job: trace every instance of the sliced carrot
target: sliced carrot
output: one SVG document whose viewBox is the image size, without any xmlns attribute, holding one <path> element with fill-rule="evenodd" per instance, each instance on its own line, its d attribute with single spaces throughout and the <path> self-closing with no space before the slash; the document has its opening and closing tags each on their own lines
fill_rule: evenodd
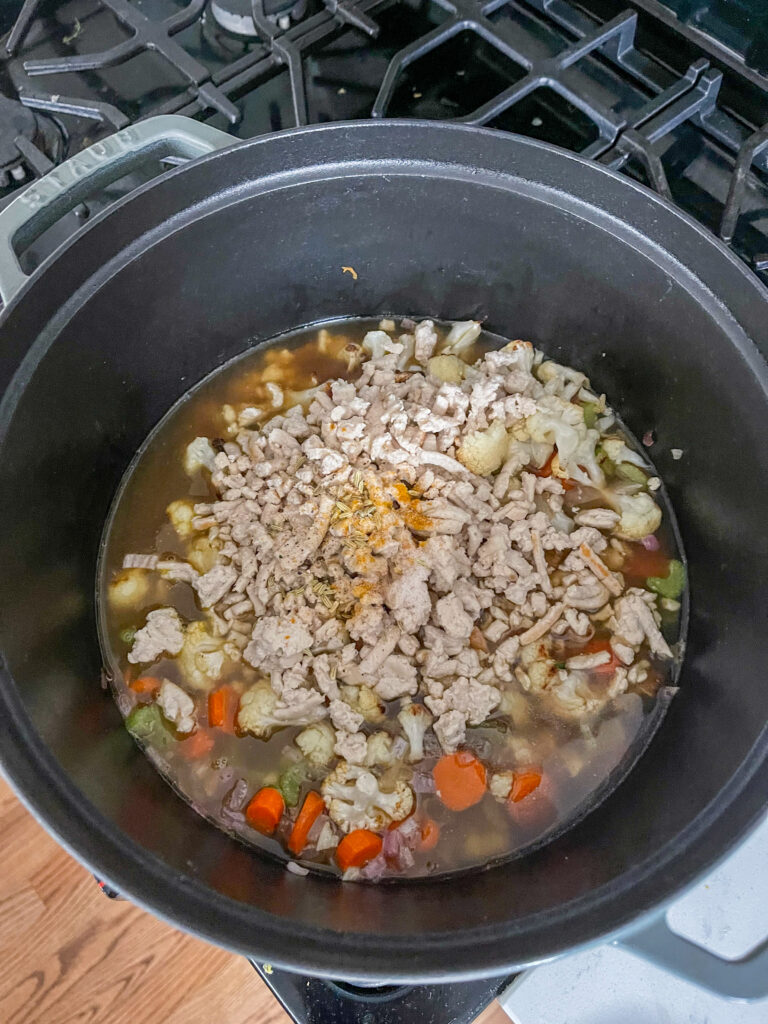
<svg viewBox="0 0 768 1024">
<path fill-rule="evenodd" d="M 210 693 L 208 697 L 208 722 L 210 726 L 217 727 L 221 727 L 225 724 L 226 706 L 226 700 L 227 694 L 225 688 L 220 688 Z"/>
<path fill-rule="evenodd" d="M 272 834 L 275 830 L 281 819 L 285 809 L 285 803 L 282 795 L 275 787 L 264 787 L 257 792 L 246 807 L 246 819 L 252 827 L 266 834 Z"/>
<path fill-rule="evenodd" d="M 511 802 L 516 803 L 522 800 L 536 790 L 541 783 L 542 779 L 541 773 L 534 771 L 520 772 L 522 773 L 515 772 L 509 798 Z"/>
<path fill-rule="evenodd" d="M 154 693 L 159 689 L 162 684 L 161 680 L 155 677 L 147 676 L 142 676 L 129 684 L 130 688 L 135 692 L 139 694 L 145 694 Z"/>
<path fill-rule="evenodd" d="M 421 829 L 421 835 L 419 847 L 420 851 L 427 851 L 431 850 L 437 845 L 440 834 L 440 827 L 434 819 L 428 818 L 422 822 Z"/>
<path fill-rule="evenodd" d="M 287 844 L 290 851 L 298 856 L 306 845 L 311 828 L 324 809 L 324 801 L 318 793 L 311 791 L 307 795 L 292 830 Z"/>
<path fill-rule="evenodd" d="M 470 751 L 458 751 L 457 753 L 443 756 L 434 767 L 433 772 L 437 794 L 445 806 L 452 810 L 460 811 L 471 807 L 482 799 L 486 790 L 486 771 L 481 762 Z"/>
<path fill-rule="evenodd" d="M 366 829 L 355 829 L 342 839 L 336 849 L 336 860 L 343 872 L 353 867 L 359 868 L 364 866 L 380 854 L 383 845 L 382 839 L 374 833 Z"/>
<path fill-rule="evenodd" d="M 180 742 L 179 749 L 185 757 L 194 760 L 205 756 L 212 748 L 214 744 L 214 739 L 208 731 L 198 728 L 190 737 Z"/>
</svg>

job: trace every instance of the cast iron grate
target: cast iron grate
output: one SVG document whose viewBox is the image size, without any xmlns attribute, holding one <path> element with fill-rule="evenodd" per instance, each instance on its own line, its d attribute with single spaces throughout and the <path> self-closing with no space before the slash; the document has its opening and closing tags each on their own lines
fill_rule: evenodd
<svg viewBox="0 0 768 1024">
<path fill-rule="evenodd" d="M 266 15 L 264 0 L 250 0 L 256 36 L 246 45 L 217 37 L 217 61 L 206 59 L 214 49 L 208 0 L 136 6 L 131 0 L 87 0 L 87 8 L 109 13 L 121 32 L 115 41 L 100 49 L 29 56 L 22 51 L 49 2 L 26 0 L 5 43 L 18 68 L 12 76 L 21 103 L 37 111 L 84 118 L 108 131 L 152 114 L 178 112 L 216 122 L 244 137 L 288 126 L 348 117 L 422 116 L 514 131 L 562 145 L 644 182 L 698 218 L 758 271 L 765 270 L 768 239 L 768 83 L 757 70 L 739 66 L 730 52 L 717 61 L 717 43 L 704 58 L 680 27 L 680 53 L 693 54 L 686 67 L 676 67 L 667 41 L 671 30 L 642 9 L 645 0 L 511 0 L 306 0 L 281 19 Z M 175 75 L 175 82 L 147 91 L 151 100 L 121 103 L 120 88 L 73 89 L 71 97 L 58 88 L 63 80 L 93 83 L 150 53 Z M 251 96 L 263 92 L 266 113 L 243 115 Z M 748 104 L 737 104 L 741 79 L 753 89 Z M 48 92 L 39 87 L 48 81 L 58 86 Z"/>
</svg>

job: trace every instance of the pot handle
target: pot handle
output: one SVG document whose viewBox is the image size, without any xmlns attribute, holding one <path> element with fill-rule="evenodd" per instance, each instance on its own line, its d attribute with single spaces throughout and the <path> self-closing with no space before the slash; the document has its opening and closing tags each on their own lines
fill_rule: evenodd
<svg viewBox="0 0 768 1024">
<path fill-rule="evenodd" d="M 25 246 L 97 189 L 110 184 L 149 160 L 173 157 L 191 160 L 234 144 L 237 140 L 228 134 L 208 125 L 180 115 L 159 115 L 139 122 L 112 135 L 73 156 L 27 187 L 0 214 L 0 297 L 6 306 L 29 278 L 20 267 L 15 245 Z"/>
<path fill-rule="evenodd" d="M 650 924 L 620 939 L 613 944 L 671 973 L 716 995 L 736 1000 L 755 1000 L 768 996 L 768 940 L 739 960 L 725 960 L 673 932 L 668 926 L 666 914 L 662 914 Z"/>
</svg>

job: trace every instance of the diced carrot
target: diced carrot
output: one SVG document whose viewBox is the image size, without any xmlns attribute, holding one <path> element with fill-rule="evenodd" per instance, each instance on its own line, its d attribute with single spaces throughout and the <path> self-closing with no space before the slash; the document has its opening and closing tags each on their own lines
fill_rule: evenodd
<svg viewBox="0 0 768 1024">
<path fill-rule="evenodd" d="M 644 581 L 649 577 L 666 577 L 669 572 L 670 558 L 660 550 L 648 550 L 641 544 L 632 544 L 630 553 L 622 566 L 622 571 L 625 576 Z"/>
<path fill-rule="evenodd" d="M 515 772 L 509 798 L 511 802 L 516 803 L 522 800 L 538 788 L 542 780 L 542 774 L 536 771 L 528 771 L 520 773 Z"/>
<path fill-rule="evenodd" d="M 423 821 L 421 828 L 421 835 L 419 847 L 420 851 L 427 851 L 431 850 L 437 845 L 440 834 L 440 827 L 434 819 L 428 818 Z"/>
<path fill-rule="evenodd" d="M 208 697 L 208 722 L 210 726 L 217 727 L 221 727 L 225 724 L 226 702 L 226 691 L 223 687 L 210 693 Z"/>
<path fill-rule="evenodd" d="M 608 675 L 613 674 L 620 663 L 613 651 L 608 638 L 598 638 L 594 637 L 585 644 L 579 653 L 588 654 L 599 653 L 605 651 L 610 654 L 610 661 L 605 663 L 590 670 L 592 672 L 602 675 Z"/>
<path fill-rule="evenodd" d="M 209 724 L 218 728 L 229 734 L 236 734 L 236 720 L 240 693 L 230 684 L 224 684 L 208 695 L 208 718 Z"/>
<path fill-rule="evenodd" d="M 366 829 L 355 829 L 342 839 L 336 849 L 336 860 L 343 872 L 353 867 L 359 868 L 364 866 L 380 854 L 383 845 L 382 839 L 374 833 Z"/>
<path fill-rule="evenodd" d="M 553 462 L 557 452 L 556 447 L 542 466 L 538 468 L 530 465 L 526 467 L 526 471 L 538 477 L 551 477 L 553 472 Z M 572 490 L 577 486 L 577 482 L 569 478 L 561 478 L 560 482 L 566 491 Z"/>
<path fill-rule="evenodd" d="M 230 734 L 235 734 L 237 730 L 237 716 L 241 694 L 236 688 L 229 684 L 224 687 L 226 694 L 226 701 L 225 722 L 223 727 L 224 731 Z"/>
<path fill-rule="evenodd" d="M 459 811 L 467 809 L 480 801 L 484 796 L 486 789 L 486 771 L 481 762 L 469 751 L 459 751 L 454 754 L 445 755 L 438 761 L 433 770 L 437 794 L 445 806 L 452 810 Z"/>
<path fill-rule="evenodd" d="M 606 637 L 600 637 L 594 636 L 584 644 L 579 653 L 588 654 L 599 653 L 603 651 L 610 651 L 610 640 Z"/>
<path fill-rule="evenodd" d="M 214 739 L 208 731 L 198 728 L 190 737 L 180 742 L 179 749 L 186 758 L 193 760 L 203 757 L 211 750 L 214 744 Z"/>
<path fill-rule="evenodd" d="M 130 688 L 135 692 L 139 694 L 147 694 L 154 693 L 159 689 L 162 684 L 161 680 L 155 677 L 147 676 L 142 676 L 129 684 Z"/>
<path fill-rule="evenodd" d="M 247 822 L 254 828 L 266 834 L 272 834 L 275 830 L 281 819 L 285 809 L 285 804 L 282 794 L 275 787 L 264 787 L 257 792 L 248 804 L 245 814 Z"/>
<path fill-rule="evenodd" d="M 318 793 L 311 791 L 307 795 L 292 830 L 287 844 L 290 851 L 297 856 L 301 853 L 306 845 L 311 828 L 324 809 L 324 801 Z"/>
<path fill-rule="evenodd" d="M 526 467 L 526 471 L 529 472 L 538 477 L 548 477 L 552 475 L 552 465 L 557 449 L 553 447 L 553 451 L 542 466 L 537 468 L 530 465 Z"/>
</svg>

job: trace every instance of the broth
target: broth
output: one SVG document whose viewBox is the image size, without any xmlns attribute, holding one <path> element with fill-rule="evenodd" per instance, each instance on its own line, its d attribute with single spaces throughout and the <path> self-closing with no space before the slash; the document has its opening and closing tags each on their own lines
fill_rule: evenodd
<svg viewBox="0 0 768 1024">
<path fill-rule="evenodd" d="M 195 621 L 210 629 L 211 610 L 202 608 L 192 583 L 167 578 L 155 569 L 123 568 L 125 554 L 137 551 L 167 562 L 186 562 L 195 543 L 200 572 L 213 564 L 202 527 L 182 537 L 165 510 L 184 498 L 206 507 L 222 498 L 206 468 L 184 471 L 184 454 L 192 438 L 210 438 L 217 450 L 243 430 L 251 408 L 272 404 L 270 417 L 312 399 L 311 390 L 336 378 L 353 382 L 360 377 L 359 345 L 379 321 L 350 319 L 302 330 L 255 348 L 217 370 L 190 391 L 162 420 L 135 458 L 117 494 L 103 540 L 99 579 L 100 631 L 117 703 L 128 722 L 138 708 L 154 708 L 159 680 L 168 680 L 187 690 L 195 703 L 196 730 L 185 734 L 161 716 L 143 729 L 132 729 L 155 765 L 197 812 L 250 845 L 313 870 L 339 873 L 335 845 L 317 849 L 317 832 L 298 857 L 284 849 L 307 793 L 317 791 L 339 758 L 324 766 L 311 764 L 294 742 L 308 725 L 286 725 L 263 740 L 238 726 L 242 695 L 266 674 L 243 660 L 226 659 L 214 677 L 192 688 L 188 668 L 167 652 L 140 668 L 126 658 L 149 611 L 174 607 L 188 632 Z M 675 681 L 683 596 L 658 597 L 661 627 L 676 657 L 656 657 L 642 641 L 623 691 L 589 714 L 569 717 L 551 702 L 547 689 L 526 691 L 522 683 L 534 671 L 518 661 L 512 681 L 504 684 L 504 701 L 478 724 L 469 724 L 455 757 L 480 761 L 486 772 L 482 797 L 461 812 L 449 809 L 435 790 L 433 768 L 446 754 L 431 728 L 426 732 L 424 759 L 369 766 L 384 792 L 403 783 L 413 791 L 413 809 L 399 829 L 379 829 L 385 846 L 374 862 L 379 870 L 351 871 L 347 877 L 418 877 L 478 868 L 522 852 L 552 837 L 594 806 L 622 778 L 649 739 Z M 670 510 L 661 490 L 652 495 L 664 511 L 661 527 L 642 542 L 619 540 L 603 553 L 623 572 L 626 587 L 646 588 L 648 577 L 665 577 L 672 558 L 681 561 Z M 272 836 L 254 827 L 242 800 L 265 788 L 278 788 L 287 806 Z M 550 673 L 565 672 L 565 661 L 585 651 L 585 639 L 570 631 L 548 642 L 545 656 Z M 589 485 L 566 480 L 562 506 L 567 514 L 605 506 L 600 493 Z M 380 719 L 363 723 L 362 733 L 388 732 L 390 745 L 402 732 L 397 720 L 404 701 L 383 699 Z M 637 474 L 602 454 L 609 481 L 646 491 L 654 472 L 647 466 Z M 609 621 L 591 618 L 586 651 L 611 651 Z M 460 356 L 468 365 L 506 342 L 483 331 Z M 223 720 L 214 728 L 209 721 L 209 692 L 222 690 Z M 481 638 L 482 657 L 490 664 L 501 640 Z M 610 433 L 625 439 L 630 450 L 646 457 L 618 423 Z M 402 481 L 402 502 L 393 499 L 392 509 L 410 501 L 408 481 Z M 495 638 L 487 609 L 476 621 Z M 602 685 L 598 669 L 586 671 L 589 685 Z M 534 468 L 537 479 L 547 476 L 547 464 Z M 562 554 L 549 551 L 549 572 Z M 510 795 L 503 795 L 504 780 L 514 779 Z M 451 325 L 438 325 L 441 345 Z M 535 783 L 535 788 L 517 800 L 515 793 Z M 251 424 L 257 434 L 264 417 Z"/>
</svg>

